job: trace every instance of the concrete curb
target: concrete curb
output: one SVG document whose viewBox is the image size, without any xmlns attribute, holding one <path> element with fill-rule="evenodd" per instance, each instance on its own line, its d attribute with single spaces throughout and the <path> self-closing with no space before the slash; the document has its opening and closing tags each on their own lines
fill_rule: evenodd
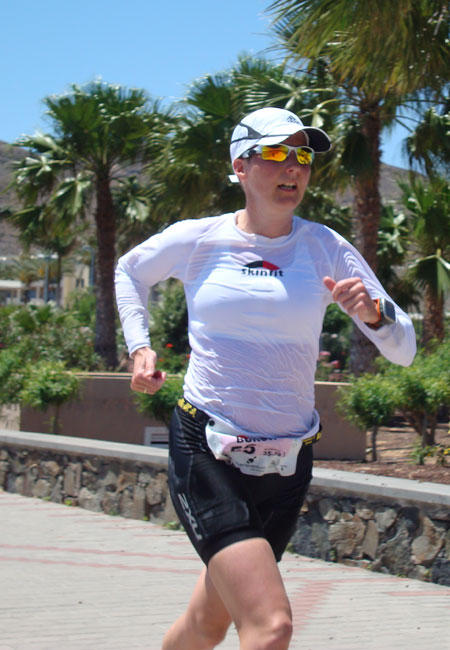
<svg viewBox="0 0 450 650">
<path fill-rule="evenodd" d="M 55 452 L 97 456 L 103 458 L 117 458 L 137 462 L 154 464 L 167 467 L 168 463 L 168 450 L 155 447 L 150 448 L 133 444 L 106 442 L 101 440 L 28 432 L 22 432 L 0 429 L 0 443 L 8 444 L 19 447 L 42 449 L 48 449 Z"/>
<path fill-rule="evenodd" d="M 323 489 L 330 493 L 336 492 L 363 496 L 380 497 L 399 503 L 405 501 L 421 504 L 450 507 L 450 485 L 404 479 L 382 476 L 320 468 L 314 468 L 313 473 L 313 479 L 311 486 L 318 489 Z"/>
</svg>

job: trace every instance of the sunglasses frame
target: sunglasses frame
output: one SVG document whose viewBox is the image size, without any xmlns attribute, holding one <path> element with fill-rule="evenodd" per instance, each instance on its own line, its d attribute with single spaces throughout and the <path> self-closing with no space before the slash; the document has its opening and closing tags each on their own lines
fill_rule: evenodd
<svg viewBox="0 0 450 650">
<path fill-rule="evenodd" d="M 242 154 L 240 157 L 245 159 L 249 158 L 253 155 L 261 155 L 263 160 L 274 162 L 284 162 L 288 158 L 292 151 L 295 151 L 297 162 L 302 165 L 311 165 L 314 160 L 315 151 L 307 145 L 293 146 L 282 143 L 275 145 L 256 145 Z M 263 148 L 269 150 L 279 148 L 283 150 L 287 154 L 283 160 L 277 160 L 270 158 L 264 158 L 263 153 Z M 299 149 L 305 151 L 312 156 L 312 157 L 310 162 L 303 162 L 299 159 L 298 154 Z"/>
</svg>

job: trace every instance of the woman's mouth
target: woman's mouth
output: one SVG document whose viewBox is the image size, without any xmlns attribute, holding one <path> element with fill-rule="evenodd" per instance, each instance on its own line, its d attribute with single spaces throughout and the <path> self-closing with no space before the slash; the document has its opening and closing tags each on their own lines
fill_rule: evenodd
<svg viewBox="0 0 450 650">
<path fill-rule="evenodd" d="M 296 189 L 297 185 L 294 183 L 283 183 L 278 185 L 278 187 L 282 189 L 282 190 L 293 191 Z"/>
</svg>

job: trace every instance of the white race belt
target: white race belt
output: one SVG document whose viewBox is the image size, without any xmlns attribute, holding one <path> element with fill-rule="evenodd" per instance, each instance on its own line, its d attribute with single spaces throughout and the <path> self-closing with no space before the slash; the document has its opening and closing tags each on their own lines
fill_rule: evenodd
<svg viewBox="0 0 450 650">
<path fill-rule="evenodd" d="M 314 425 L 309 431 L 298 436 L 286 437 L 270 437 L 244 434 L 226 422 L 215 419 L 210 419 L 205 428 L 207 443 L 215 458 L 232 465 L 245 474 L 260 476 L 270 473 L 277 473 L 283 476 L 292 476 L 296 470 L 298 455 L 303 444 L 310 444 L 320 438 L 320 428 L 318 415 L 315 411 Z"/>
</svg>

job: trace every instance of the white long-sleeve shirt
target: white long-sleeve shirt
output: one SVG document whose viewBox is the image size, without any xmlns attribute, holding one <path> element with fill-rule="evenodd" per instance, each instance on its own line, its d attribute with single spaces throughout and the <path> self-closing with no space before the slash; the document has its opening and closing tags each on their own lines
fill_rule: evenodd
<svg viewBox="0 0 450 650">
<path fill-rule="evenodd" d="M 235 214 L 231 214 L 178 222 L 139 245 L 119 259 L 116 271 L 116 295 L 121 320 L 130 355 L 140 347 L 150 345 L 147 306 L 149 287 L 170 277 L 179 278 L 184 284 L 189 316 L 189 338 L 191 353 L 184 389 L 186 398 L 201 409 L 248 432 L 269 435 L 298 435 L 310 431 L 318 417 L 314 409 L 314 380 L 324 313 L 333 298 L 321 280 L 328 275 L 336 281 L 355 276 L 361 277 L 371 297 L 389 297 L 366 262 L 352 245 L 328 227 L 295 217 L 290 235 L 272 238 L 244 232 L 237 227 Z M 388 360 L 401 365 L 410 365 L 416 352 L 416 341 L 413 326 L 407 315 L 396 305 L 397 323 L 373 331 L 356 316 L 353 320 Z"/>
</svg>

